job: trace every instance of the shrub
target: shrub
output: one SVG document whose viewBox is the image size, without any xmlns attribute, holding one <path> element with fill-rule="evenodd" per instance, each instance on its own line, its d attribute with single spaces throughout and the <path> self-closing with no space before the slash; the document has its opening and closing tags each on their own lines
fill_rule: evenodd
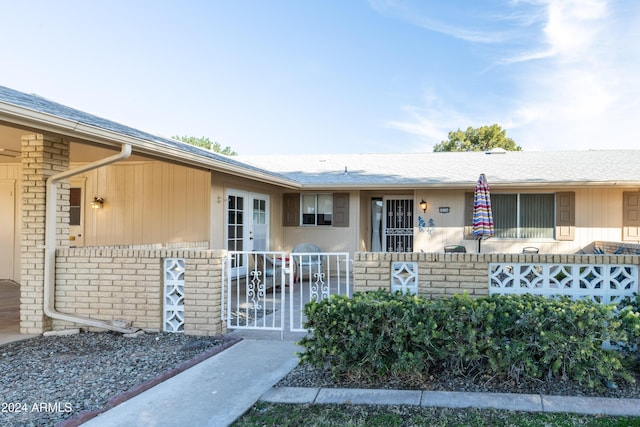
<svg viewBox="0 0 640 427">
<path fill-rule="evenodd" d="M 626 335 L 625 341 L 626 345 L 622 345 L 624 350 L 635 355 L 637 361 L 640 361 L 640 295 L 634 293 L 634 297 L 626 297 L 618 307 L 619 311 L 619 315 L 622 325 L 623 330 Z"/>
<path fill-rule="evenodd" d="M 409 296 L 393 295 L 385 292 L 355 294 L 352 299 L 338 295 L 332 295 L 330 299 L 307 304 L 304 309 L 307 320 L 305 327 L 314 329 L 313 338 L 303 338 L 300 344 L 307 348 L 301 359 L 322 368 L 327 362 L 336 375 L 357 375 L 362 374 L 383 376 L 392 372 L 399 374 L 407 370 L 418 372 L 427 372 L 429 368 L 431 349 L 425 339 L 430 335 L 428 331 L 433 322 L 419 312 L 426 307 Z M 413 322 L 414 317 L 424 318 L 427 323 L 421 321 Z M 406 351 L 407 348 L 417 352 Z"/>
<path fill-rule="evenodd" d="M 340 296 L 307 304 L 304 310 L 307 317 L 306 327 L 314 330 L 313 336 L 303 338 L 300 343 L 306 350 L 299 359 L 318 367 L 329 366 L 334 375 L 382 379 L 390 375 L 409 377 L 418 380 L 434 369 L 445 369 L 463 374 L 480 373 L 518 380 L 523 377 L 542 379 L 558 378 L 575 380 L 590 387 L 619 378 L 632 379 L 623 366 L 623 354 L 603 348 L 602 342 L 628 342 L 628 330 L 639 331 L 640 319 L 627 314 L 621 315 L 611 307 L 586 300 L 574 301 L 566 298 L 552 299 L 529 295 L 493 296 L 472 299 L 465 294 L 434 300 L 399 294 L 392 294 L 381 290 L 376 292 L 358 293 L 351 298 Z"/>
</svg>

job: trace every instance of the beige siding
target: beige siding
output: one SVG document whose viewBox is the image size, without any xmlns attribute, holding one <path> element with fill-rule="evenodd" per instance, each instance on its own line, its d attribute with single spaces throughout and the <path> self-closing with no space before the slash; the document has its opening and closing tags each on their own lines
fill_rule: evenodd
<svg viewBox="0 0 640 427">
<path fill-rule="evenodd" d="M 606 241 L 621 241 L 622 237 L 623 201 L 623 189 L 616 189 L 585 188 L 576 190 L 576 239 L 580 248 L 588 245 L 592 242 L 601 240 Z M 601 226 L 594 226 L 596 224 Z"/>
<path fill-rule="evenodd" d="M 226 194 L 225 196 L 224 184 L 216 173 L 212 173 L 211 176 L 210 186 L 211 214 L 212 219 L 210 229 L 210 237 L 209 237 L 211 248 L 226 249 L 225 238 L 225 221 L 227 204 L 225 200 Z"/>
<path fill-rule="evenodd" d="M 429 235 L 428 228 L 421 232 L 416 226 L 414 235 L 416 252 L 422 250 L 426 252 L 442 252 L 445 245 L 458 244 L 463 244 L 467 246 L 469 251 L 474 247 L 474 241 L 463 241 L 463 236 L 465 220 L 465 194 L 468 190 L 450 190 L 449 191 L 435 190 L 417 191 L 415 198 L 418 202 L 423 199 L 428 202 L 429 206 L 426 213 L 418 208 L 416 210 L 416 214 L 422 217 L 427 225 L 432 218 L 434 225 L 433 231 Z M 439 212 L 439 207 L 449 207 L 449 212 L 444 214 Z"/>
<path fill-rule="evenodd" d="M 631 190 L 620 188 L 599 188 L 582 187 L 578 188 L 547 188 L 543 192 L 558 192 L 575 191 L 575 239 L 568 241 L 560 241 L 553 239 L 490 239 L 482 242 L 482 253 L 520 253 L 525 246 L 535 246 L 545 253 L 575 253 L 597 241 L 622 241 L 623 192 Z M 477 241 L 463 239 L 463 227 L 465 220 L 465 189 L 457 190 L 416 190 L 414 194 L 416 225 L 414 235 L 414 247 L 416 252 L 443 252 L 444 245 L 459 244 L 464 245 L 469 253 L 477 252 Z M 360 204 L 361 211 L 359 217 L 362 225 L 359 234 L 359 250 L 368 250 L 370 243 L 370 222 L 369 213 L 371 197 L 380 197 L 390 194 L 375 192 L 362 192 Z M 422 217 L 427 224 L 431 218 L 436 225 L 430 235 L 427 229 L 420 232 L 417 226 L 417 216 Z M 514 188 L 507 190 L 494 190 L 494 193 L 538 192 L 530 188 Z M 430 204 L 426 213 L 418 208 L 418 203 L 422 198 Z M 439 207 L 449 207 L 449 213 L 439 213 Z"/>
<path fill-rule="evenodd" d="M 518 253 L 526 246 L 536 246 L 544 253 L 575 253 L 588 246 L 594 241 L 622 241 L 623 192 L 629 190 L 620 188 L 596 188 L 582 187 L 573 189 L 563 188 L 544 189 L 545 192 L 575 191 L 575 239 L 571 241 L 559 241 L 552 239 L 490 239 L 482 242 L 482 252 L 491 253 Z M 445 245 L 452 244 L 464 244 L 469 252 L 477 252 L 477 243 L 472 240 L 462 240 L 462 224 L 464 224 L 464 190 L 454 191 L 437 190 L 439 191 L 417 191 L 416 200 L 423 198 L 429 202 L 430 207 L 426 214 L 421 211 L 416 212 L 428 221 L 432 217 L 436 226 L 431 236 L 426 231 L 421 233 L 416 229 L 416 251 L 435 252 L 442 252 Z M 537 192 L 529 188 L 522 189 L 514 188 L 507 191 L 494 189 L 494 193 Z M 437 208 L 442 206 L 450 207 L 450 213 L 440 214 Z"/>
<path fill-rule="evenodd" d="M 6 271 L 0 272 L 0 278 L 13 280 L 19 282 L 20 278 L 20 259 L 21 261 L 20 239 L 22 223 L 21 220 L 22 217 L 20 209 L 22 197 L 21 184 L 21 165 L 14 163 L 9 163 L 5 164 L 0 164 L 0 181 L 13 183 L 14 195 L 13 199 L 14 203 L 13 209 L 14 215 L 14 229 L 12 245 L 8 247 L 6 242 L 2 242 L 4 250 L 12 251 L 12 266 Z M 4 203 L 4 200 L 0 200 L 0 203 Z"/>
<path fill-rule="evenodd" d="M 86 179 L 85 206 L 85 246 L 91 246 L 177 242 L 206 241 L 209 237 L 209 220 L 210 174 L 204 171 L 161 162 L 130 162 L 105 167 L 87 173 L 82 176 Z M 104 208 L 95 210 L 90 208 L 90 203 L 94 196 L 105 197 Z"/>
<path fill-rule="evenodd" d="M 355 191 L 349 193 L 349 227 L 321 226 L 304 226 L 282 227 L 283 243 L 284 250 L 290 250 L 296 245 L 302 243 L 312 243 L 317 245 L 325 251 L 330 252 L 348 252 L 352 254 L 360 249 L 359 241 L 360 215 L 360 205 L 359 192 Z"/>
<path fill-rule="evenodd" d="M 288 247 L 283 241 L 282 212 L 282 195 L 285 190 L 263 183 L 240 178 L 232 175 L 217 173 L 212 173 L 211 178 L 211 183 L 210 198 L 212 218 L 211 231 L 210 236 L 211 248 L 216 249 L 226 249 L 226 237 L 227 191 L 230 189 L 266 195 L 269 197 L 269 210 L 270 226 L 269 230 L 270 242 L 269 250 L 282 250 Z"/>
</svg>

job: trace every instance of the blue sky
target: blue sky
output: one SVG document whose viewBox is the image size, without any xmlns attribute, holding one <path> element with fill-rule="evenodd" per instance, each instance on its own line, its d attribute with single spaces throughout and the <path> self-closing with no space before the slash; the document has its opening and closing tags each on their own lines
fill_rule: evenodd
<svg viewBox="0 0 640 427">
<path fill-rule="evenodd" d="M 637 129 L 640 118 L 640 2 L 633 0 L 368 0 L 240 0 L 180 1 L 140 0 L 79 1 L 1 0 L 3 23 L 0 27 L 1 85 L 31 93 L 156 134 L 202 136 L 232 147 L 241 154 L 399 152 L 429 152 L 454 129 L 499 123 L 524 150 L 572 150 L 640 147 Z"/>
</svg>

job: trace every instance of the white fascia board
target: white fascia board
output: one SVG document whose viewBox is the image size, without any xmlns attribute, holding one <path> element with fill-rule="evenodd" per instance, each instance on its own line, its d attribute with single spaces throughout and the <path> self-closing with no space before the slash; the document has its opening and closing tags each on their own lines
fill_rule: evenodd
<svg viewBox="0 0 640 427">
<path fill-rule="evenodd" d="M 55 134 L 84 140 L 118 148 L 123 144 L 130 144 L 137 154 L 145 154 L 200 168 L 221 171 L 243 177 L 292 189 L 299 188 L 299 183 L 288 178 L 275 176 L 269 173 L 254 169 L 186 152 L 160 142 L 152 143 L 148 141 L 130 136 L 41 112 L 13 105 L 0 102 L 0 113 L 1 121 L 31 130 L 38 133 L 42 132 Z"/>
<path fill-rule="evenodd" d="M 428 184 L 420 183 L 384 184 L 315 184 L 301 184 L 298 188 L 305 191 L 368 190 L 449 190 L 468 190 L 473 191 L 476 182 L 464 182 L 449 183 L 432 183 Z M 583 187 L 616 188 L 621 188 L 626 187 L 635 188 L 640 187 L 640 181 L 619 181 L 615 182 L 605 181 L 540 181 L 538 182 L 510 182 L 490 183 L 491 189 L 496 190 L 519 188 L 538 188 L 543 190 L 546 188 L 567 188 L 567 189 Z"/>
</svg>

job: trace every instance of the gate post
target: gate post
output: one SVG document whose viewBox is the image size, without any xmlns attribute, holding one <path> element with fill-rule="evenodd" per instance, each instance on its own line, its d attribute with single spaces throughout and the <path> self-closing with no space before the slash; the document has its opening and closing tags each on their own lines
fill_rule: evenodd
<svg viewBox="0 0 640 427">
<path fill-rule="evenodd" d="M 226 250 L 209 250 L 205 251 L 185 251 L 184 319 L 184 330 L 186 335 L 204 335 L 208 336 L 225 334 L 227 330 L 226 324 L 221 318 L 223 287 L 222 276 L 223 265 L 226 255 Z"/>
</svg>

